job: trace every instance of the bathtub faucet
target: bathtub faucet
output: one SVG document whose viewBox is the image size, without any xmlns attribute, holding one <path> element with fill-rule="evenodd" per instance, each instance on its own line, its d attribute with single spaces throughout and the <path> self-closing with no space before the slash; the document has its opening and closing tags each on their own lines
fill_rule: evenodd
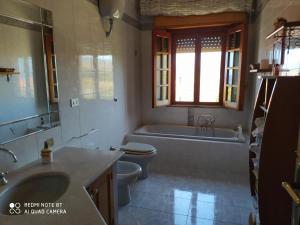
<svg viewBox="0 0 300 225">
<path fill-rule="evenodd" d="M 190 107 L 188 107 L 188 113 L 187 122 L 188 126 L 194 126 L 195 115 L 194 108 Z"/>
<path fill-rule="evenodd" d="M 197 121 L 197 125 L 196 123 L 197 127 L 198 127 L 206 129 L 210 128 L 214 129 L 214 125 L 216 120 L 215 116 L 209 114 L 203 115 L 205 114 L 202 114 L 198 116 Z"/>
</svg>

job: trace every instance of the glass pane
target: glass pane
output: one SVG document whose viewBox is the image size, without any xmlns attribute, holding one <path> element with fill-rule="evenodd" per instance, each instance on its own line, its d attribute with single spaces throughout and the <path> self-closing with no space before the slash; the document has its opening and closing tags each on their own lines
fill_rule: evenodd
<svg viewBox="0 0 300 225">
<path fill-rule="evenodd" d="M 231 69 L 227 69 L 227 77 L 226 84 L 230 84 L 231 85 L 232 84 L 233 70 Z"/>
<path fill-rule="evenodd" d="M 168 99 L 169 98 L 168 87 L 169 86 L 158 86 L 156 89 L 157 93 L 156 94 L 156 99 L 159 101 L 163 101 Z"/>
<path fill-rule="evenodd" d="M 157 77 L 156 80 L 156 84 L 157 86 L 164 85 L 168 85 L 168 80 L 169 82 L 168 77 L 169 79 L 168 75 L 168 71 L 163 71 L 157 70 L 156 73 Z"/>
<path fill-rule="evenodd" d="M 159 54 L 157 55 L 156 56 L 156 68 L 159 69 L 168 69 L 168 55 L 164 54 Z"/>
<path fill-rule="evenodd" d="M 285 51 L 285 63 L 283 67 L 284 68 L 289 68 L 289 72 L 285 72 L 286 75 L 289 75 L 300 74 L 300 67 L 299 63 L 300 55 L 300 48 L 298 47 L 294 47 L 296 48 L 290 48 L 289 51 Z M 296 45 L 296 43 L 292 42 L 291 44 L 292 46 Z"/>
<path fill-rule="evenodd" d="M 194 102 L 194 93 L 195 59 L 195 38 L 181 38 L 176 40 L 176 95 L 175 100 L 178 102 Z"/>
<path fill-rule="evenodd" d="M 236 32 L 238 33 L 235 33 L 235 48 L 240 48 L 240 37 L 241 33 L 240 32 Z"/>
<path fill-rule="evenodd" d="M 227 67 L 231 67 L 229 68 L 233 67 L 234 63 L 233 64 L 234 58 L 234 53 L 232 52 L 228 52 L 227 55 Z"/>
<path fill-rule="evenodd" d="M 230 51 L 232 52 L 228 52 L 227 55 L 227 67 L 233 68 L 231 67 L 239 67 L 239 58 L 240 52 L 238 51 Z"/>
<path fill-rule="evenodd" d="M 239 70 L 236 69 L 234 70 L 233 71 L 232 84 L 234 85 L 238 85 L 239 79 Z"/>
<path fill-rule="evenodd" d="M 163 87 L 162 88 L 162 100 L 167 100 L 168 98 L 168 88 L 169 87 L 165 86 Z"/>
<path fill-rule="evenodd" d="M 231 98 L 231 102 L 237 102 L 237 87 L 232 87 L 232 93 Z"/>
<path fill-rule="evenodd" d="M 168 84 L 168 71 L 161 71 L 161 72 L 162 83 L 160 83 L 164 85 Z"/>
<path fill-rule="evenodd" d="M 234 67 L 238 67 L 239 65 L 239 51 L 234 51 L 233 54 L 234 54 L 233 65 Z"/>
<path fill-rule="evenodd" d="M 162 100 L 162 87 L 157 87 L 156 90 L 156 99 L 160 101 Z"/>
<path fill-rule="evenodd" d="M 219 102 L 220 86 L 221 61 L 222 52 L 221 43 L 221 38 L 216 36 L 210 37 L 202 38 L 201 43 L 202 48 L 201 49 L 201 56 L 200 69 L 201 67 L 200 76 L 200 102 Z"/>
<path fill-rule="evenodd" d="M 226 101 L 229 101 L 230 103 L 231 99 L 231 87 L 228 87 L 227 85 L 226 90 Z"/>
<path fill-rule="evenodd" d="M 163 41 L 162 45 L 163 45 L 162 51 L 164 52 L 168 52 L 169 42 L 168 38 L 163 38 L 162 41 Z"/>
<path fill-rule="evenodd" d="M 156 85 L 159 86 L 162 84 L 161 72 L 162 71 L 158 70 L 156 72 Z"/>
<path fill-rule="evenodd" d="M 156 40 L 156 50 L 160 52 L 162 51 L 162 38 L 161 37 L 157 37 Z"/>
<path fill-rule="evenodd" d="M 157 69 L 161 69 L 162 67 L 161 63 L 162 59 L 161 61 L 162 56 L 160 55 L 156 55 L 156 67 Z"/>
<path fill-rule="evenodd" d="M 194 100 L 194 78 L 195 72 L 194 74 L 195 64 L 195 53 L 177 53 L 176 56 L 176 101 L 191 102 L 195 101 Z"/>
<path fill-rule="evenodd" d="M 240 46 L 240 37 L 241 33 L 239 32 L 235 32 L 237 33 L 230 34 L 229 37 L 229 41 L 228 46 L 229 44 L 228 48 L 230 49 L 239 48 Z"/>
<path fill-rule="evenodd" d="M 162 63 L 161 64 L 163 69 L 167 69 L 168 67 L 168 55 L 162 55 Z"/>
<path fill-rule="evenodd" d="M 229 35 L 229 39 L 228 46 L 229 44 L 228 48 L 231 49 L 235 48 L 235 35 L 233 34 L 231 34 Z"/>
</svg>

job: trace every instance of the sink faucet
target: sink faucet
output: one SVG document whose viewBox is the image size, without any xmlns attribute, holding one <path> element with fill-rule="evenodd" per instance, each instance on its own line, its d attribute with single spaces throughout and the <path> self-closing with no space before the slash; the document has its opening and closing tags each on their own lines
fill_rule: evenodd
<svg viewBox="0 0 300 225">
<path fill-rule="evenodd" d="M 5 176 L 9 173 L 5 172 L 0 172 L 0 184 L 2 185 L 6 185 L 8 182 Z"/>
<path fill-rule="evenodd" d="M 15 163 L 16 162 L 18 161 L 16 155 L 11 151 L 5 148 L 1 148 L 0 146 L 0 150 L 5 152 L 11 155 Z"/>
<path fill-rule="evenodd" d="M 7 172 L 0 172 L 0 184 L 3 185 L 7 184 L 8 182 L 6 178 L 6 175 L 9 173 Z M 15 163 L 18 161 L 16 155 L 11 151 L 5 148 L 1 148 L 0 146 L 0 151 L 3 151 L 11 155 Z"/>
</svg>

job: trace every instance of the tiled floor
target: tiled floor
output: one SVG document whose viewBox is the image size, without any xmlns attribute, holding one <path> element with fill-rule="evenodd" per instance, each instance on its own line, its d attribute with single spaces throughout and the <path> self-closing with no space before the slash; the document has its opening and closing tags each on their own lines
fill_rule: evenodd
<svg viewBox="0 0 300 225">
<path fill-rule="evenodd" d="M 212 181 L 212 180 L 175 175 L 153 173 L 145 180 L 139 181 L 132 187 L 132 200 L 130 204 L 119 209 L 119 225 L 246 225 L 249 212 L 251 208 L 251 201 L 247 185 L 234 184 L 230 183 Z"/>
</svg>

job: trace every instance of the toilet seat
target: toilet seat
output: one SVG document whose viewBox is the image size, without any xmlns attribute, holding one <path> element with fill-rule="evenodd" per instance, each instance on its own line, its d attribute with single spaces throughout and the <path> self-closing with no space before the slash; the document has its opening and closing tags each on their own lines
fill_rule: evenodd
<svg viewBox="0 0 300 225">
<path fill-rule="evenodd" d="M 138 143 L 130 142 L 125 145 L 121 146 L 120 150 L 124 151 L 126 154 L 135 155 L 151 155 L 156 153 L 156 148 L 152 146 L 153 145 Z"/>
<path fill-rule="evenodd" d="M 157 151 L 155 147 L 151 145 L 147 144 L 131 142 L 128 142 L 127 144 L 120 147 L 120 151 L 122 151 L 125 153 L 121 158 L 121 160 L 136 163 L 141 166 L 142 170 L 142 174 L 139 177 L 139 179 L 144 179 L 148 177 L 148 168 L 150 161 L 154 159 L 154 158 L 157 154 Z"/>
</svg>

